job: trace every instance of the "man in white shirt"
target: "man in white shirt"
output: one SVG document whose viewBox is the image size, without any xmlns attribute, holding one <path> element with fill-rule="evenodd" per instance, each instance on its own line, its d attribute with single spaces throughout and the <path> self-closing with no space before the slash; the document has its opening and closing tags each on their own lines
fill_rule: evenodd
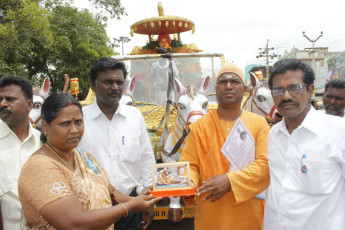
<svg viewBox="0 0 345 230">
<path fill-rule="evenodd" d="M 264 218 L 264 230 L 343 230 L 345 225 L 345 120 L 335 116 L 329 116 L 315 111 L 310 102 L 314 89 L 314 72 L 309 66 L 295 59 L 285 59 L 277 62 L 270 74 L 269 83 L 274 101 L 279 113 L 285 118 L 271 129 L 268 142 L 268 159 L 271 183 L 268 192 L 268 197 L 266 202 Z"/>
<path fill-rule="evenodd" d="M 334 115 L 337 116 L 344 117 L 345 101 L 345 79 L 341 79 L 337 78 L 333 79 L 326 84 L 325 87 L 325 91 L 323 97 L 323 104 L 325 111 L 326 114 Z"/>
<path fill-rule="evenodd" d="M 107 172 L 110 182 L 116 189 L 125 194 L 133 196 L 140 194 L 144 187 L 152 185 L 152 178 L 151 165 L 155 163 L 154 155 L 151 147 L 144 120 L 140 111 L 135 107 L 124 105 L 119 103 L 123 93 L 125 79 L 127 72 L 124 64 L 111 57 L 104 57 L 95 62 L 91 68 L 90 73 L 91 89 L 96 93 L 96 99 L 94 103 L 88 106 L 83 109 L 84 116 L 85 130 L 84 134 L 79 146 L 93 155 Z M 115 223 L 115 229 L 133 229 L 137 230 L 146 229 L 151 222 L 153 217 L 153 206 L 151 212 L 142 214 L 136 213 L 130 214 L 127 218 L 123 218 Z"/>
<path fill-rule="evenodd" d="M 25 220 L 22 211 L 22 207 L 18 195 L 18 187 L 17 183 L 22 167 L 28 158 L 39 148 L 40 142 L 40 132 L 32 128 L 30 124 L 28 115 L 33 105 L 33 94 L 31 82 L 26 79 L 16 76 L 5 76 L 0 79 L 0 168 L 0 203 L 2 223 L 4 230 L 25 229 Z"/>
</svg>

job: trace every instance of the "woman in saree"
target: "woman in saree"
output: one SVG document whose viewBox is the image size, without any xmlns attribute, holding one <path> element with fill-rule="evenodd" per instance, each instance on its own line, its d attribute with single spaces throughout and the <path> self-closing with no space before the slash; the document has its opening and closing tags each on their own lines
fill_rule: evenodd
<svg viewBox="0 0 345 230">
<path fill-rule="evenodd" d="M 132 211 L 144 211 L 160 199 L 152 199 L 151 195 L 141 195 L 135 198 L 124 195 L 111 186 L 107 177 L 106 173 L 92 155 L 82 150 L 77 148 L 84 131 L 82 107 L 71 95 L 63 94 L 56 94 L 48 97 L 42 107 L 42 134 L 41 139 L 44 145 L 28 159 L 21 172 L 18 183 L 19 195 L 23 208 L 24 215 L 30 229 L 113 229 L 113 223 Z M 145 194 L 150 193 L 147 189 Z"/>
</svg>

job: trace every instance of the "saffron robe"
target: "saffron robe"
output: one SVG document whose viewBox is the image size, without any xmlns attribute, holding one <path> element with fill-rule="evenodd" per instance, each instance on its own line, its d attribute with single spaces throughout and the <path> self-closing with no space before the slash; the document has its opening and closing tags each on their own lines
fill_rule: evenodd
<svg viewBox="0 0 345 230">
<path fill-rule="evenodd" d="M 265 201 L 254 197 L 268 187 L 269 183 L 269 172 L 267 160 L 267 142 L 269 131 L 269 126 L 264 118 L 256 114 L 246 111 L 242 111 L 240 118 L 252 135 L 255 140 L 255 161 L 249 165 L 246 169 L 234 172 L 229 172 L 230 163 L 227 159 L 220 151 L 227 137 L 227 133 L 222 126 L 217 110 L 215 108 L 190 126 L 190 133 L 188 137 L 181 156 L 180 161 L 189 161 L 191 170 L 191 179 L 198 189 L 204 181 L 217 174 L 227 174 L 231 185 L 231 190 L 225 194 L 215 202 L 207 201 L 203 199 L 206 195 L 201 196 L 197 200 L 195 218 L 195 230 L 253 230 L 262 229 L 263 223 L 264 206 Z M 193 205 L 195 201 L 193 197 L 184 198 L 186 205 Z M 236 121 L 230 121 L 232 128 Z"/>
</svg>

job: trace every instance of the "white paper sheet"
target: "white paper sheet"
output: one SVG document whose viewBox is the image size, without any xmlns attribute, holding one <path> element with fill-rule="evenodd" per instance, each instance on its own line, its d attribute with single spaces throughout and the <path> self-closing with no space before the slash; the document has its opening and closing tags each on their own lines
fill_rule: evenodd
<svg viewBox="0 0 345 230">
<path fill-rule="evenodd" d="M 255 141 L 253 137 L 250 132 L 239 118 L 238 118 L 232 129 L 223 146 L 222 147 L 221 151 L 226 157 L 230 162 L 230 167 L 229 171 L 232 172 L 245 169 L 247 166 L 255 160 Z M 256 198 L 262 199 L 266 199 L 266 190 L 256 196 Z"/>
</svg>

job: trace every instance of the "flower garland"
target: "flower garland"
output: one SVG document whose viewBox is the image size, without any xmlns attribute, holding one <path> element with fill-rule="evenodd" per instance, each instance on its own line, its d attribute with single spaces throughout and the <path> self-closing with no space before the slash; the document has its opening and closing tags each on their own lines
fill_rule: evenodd
<svg viewBox="0 0 345 230">
<path fill-rule="evenodd" d="M 172 47 L 169 46 L 167 49 L 167 52 L 170 53 L 175 53 L 177 52 L 173 50 Z M 155 47 L 155 53 L 158 53 L 158 49 L 161 47 Z"/>
</svg>

